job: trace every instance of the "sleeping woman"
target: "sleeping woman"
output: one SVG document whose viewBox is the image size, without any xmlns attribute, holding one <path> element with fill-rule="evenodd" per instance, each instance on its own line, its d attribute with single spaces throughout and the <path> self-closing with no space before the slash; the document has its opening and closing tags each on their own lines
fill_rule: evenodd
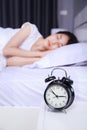
<svg viewBox="0 0 87 130">
<path fill-rule="evenodd" d="M 19 29 L 18 30 L 16 34 L 11 37 L 9 41 L 5 44 L 0 53 L 1 55 L 2 53 L 0 60 L 0 66 L 4 66 L 2 67 L 9 66 L 22 66 L 27 64 L 31 64 L 37 61 L 51 51 L 57 48 L 70 44 L 77 43 L 78 41 L 76 37 L 73 33 L 66 31 L 59 32 L 55 34 L 49 36 L 45 38 L 41 35 L 36 26 L 37 25 L 32 24 L 28 22 L 24 24 L 23 24 L 21 28 Z"/>
</svg>

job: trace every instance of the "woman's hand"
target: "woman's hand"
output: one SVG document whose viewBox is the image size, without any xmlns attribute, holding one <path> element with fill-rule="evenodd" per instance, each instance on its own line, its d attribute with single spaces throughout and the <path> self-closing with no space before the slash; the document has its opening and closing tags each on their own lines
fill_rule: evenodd
<svg viewBox="0 0 87 130">
<path fill-rule="evenodd" d="M 36 57 L 40 57 L 41 58 L 45 56 L 46 55 L 52 51 L 31 51 L 32 55 L 32 56 Z M 29 52 L 30 54 L 30 51 Z"/>
</svg>

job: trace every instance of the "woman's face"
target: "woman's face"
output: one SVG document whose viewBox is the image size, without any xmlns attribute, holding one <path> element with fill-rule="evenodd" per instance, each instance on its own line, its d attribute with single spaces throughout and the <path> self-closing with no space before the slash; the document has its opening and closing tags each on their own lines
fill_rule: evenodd
<svg viewBox="0 0 87 130">
<path fill-rule="evenodd" d="M 58 33 L 60 34 L 55 34 L 47 37 L 45 40 L 45 44 L 47 44 L 49 49 L 52 50 L 50 49 L 55 49 L 60 47 L 63 46 L 67 45 L 68 42 L 70 38 L 65 34 Z"/>
</svg>

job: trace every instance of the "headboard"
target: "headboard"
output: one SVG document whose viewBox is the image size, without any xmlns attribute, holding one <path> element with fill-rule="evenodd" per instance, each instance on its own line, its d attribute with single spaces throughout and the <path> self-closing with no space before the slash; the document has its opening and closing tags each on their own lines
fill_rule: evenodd
<svg viewBox="0 0 87 130">
<path fill-rule="evenodd" d="M 84 8 L 83 7 L 75 17 L 74 22 L 74 32 L 80 42 L 87 42 L 87 5 L 85 5 Z"/>
</svg>

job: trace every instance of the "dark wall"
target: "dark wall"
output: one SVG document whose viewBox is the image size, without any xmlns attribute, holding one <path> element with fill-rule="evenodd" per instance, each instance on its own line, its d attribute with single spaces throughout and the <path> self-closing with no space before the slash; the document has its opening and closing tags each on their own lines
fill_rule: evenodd
<svg viewBox="0 0 87 130">
<path fill-rule="evenodd" d="M 5 27 L 9 27 L 7 26 L 15 28 L 16 27 L 20 27 L 24 22 L 28 21 L 32 23 L 36 24 L 39 30 L 43 35 L 44 37 L 50 34 L 50 32 L 51 28 L 55 28 L 58 27 L 57 16 L 57 1 L 59 0 L 0 0 L 0 26 Z"/>
</svg>

